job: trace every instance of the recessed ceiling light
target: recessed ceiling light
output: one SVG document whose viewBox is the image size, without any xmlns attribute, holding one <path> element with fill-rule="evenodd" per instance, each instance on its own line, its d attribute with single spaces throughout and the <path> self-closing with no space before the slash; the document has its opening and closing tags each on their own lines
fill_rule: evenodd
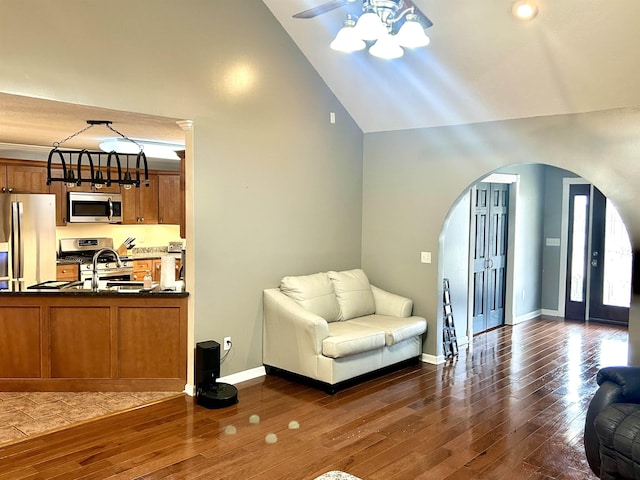
<svg viewBox="0 0 640 480">
<path fill-rule="evenodd" d="M 538 7 L 533 1 L 529 0 L 521 0 L 513 4 L 512 12 L 515 17 L 521 20 L 531 20 L 537 15 L 538 11 Z"/>
</svg>

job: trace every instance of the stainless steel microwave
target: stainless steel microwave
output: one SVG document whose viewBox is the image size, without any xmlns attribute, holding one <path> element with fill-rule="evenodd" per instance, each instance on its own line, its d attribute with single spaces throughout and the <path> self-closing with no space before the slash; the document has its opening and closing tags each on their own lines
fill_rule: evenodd
<svg viewBox="0 0 640 480">
<path fill-rule="evenodd" d="M 73 223 L 121 223 L 123 219 L 122 216 L 122 194 L 82 192 L 68 192 L 68 222 Z"/>
</svg>

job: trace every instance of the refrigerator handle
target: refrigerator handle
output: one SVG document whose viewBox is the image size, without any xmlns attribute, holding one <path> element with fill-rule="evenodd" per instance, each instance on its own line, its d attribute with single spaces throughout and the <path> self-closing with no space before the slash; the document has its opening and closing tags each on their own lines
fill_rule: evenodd
<svg viewBox="0 0 640 480">
<path fill-rule="evenodd" d="M 113 216 L 113 203 L 111 197 L 108 198 L 109 210 L 109 220 L 111 220 Z"/>
<path fill-rule="evenodd" d="M 22 267 L 24 263 L 24 255 L 22 231 L 22 215 L 23 209 L 22 202 L 13 201 L 12 204 L 12 227 L 11 244 L 13 277 L 16 281 L 22 279 L 23 275 Z"/>
</svg>

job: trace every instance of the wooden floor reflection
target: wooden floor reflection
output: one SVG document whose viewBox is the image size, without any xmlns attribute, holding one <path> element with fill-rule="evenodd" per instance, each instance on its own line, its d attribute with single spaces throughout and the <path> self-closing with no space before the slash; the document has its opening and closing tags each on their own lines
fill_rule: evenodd
<svg viewBox="0 0 640 480">
<path fill-rule="evenodd" d="M 459 358 L 441 365 L 419 364 L 331 395 L 276 377 L 262 378 L 239 384 L 239 404 L 224 409 L 209 410 L 196 405 L 190 397 L 172 399 L 147 407 L 32 439 L 0 449 L 0 479 L 122 478 L 311 479 L 330 470 L 343 470 L 364 479 L 594 479 L 584 459 L 582 436 L 586 407 L 596 388 L 595 375 L 601 366 L 626 364 L 627 330 L 619 327 L 542 318 L 475 336 L 472 348 L 462 347 Z"/>
</svg>

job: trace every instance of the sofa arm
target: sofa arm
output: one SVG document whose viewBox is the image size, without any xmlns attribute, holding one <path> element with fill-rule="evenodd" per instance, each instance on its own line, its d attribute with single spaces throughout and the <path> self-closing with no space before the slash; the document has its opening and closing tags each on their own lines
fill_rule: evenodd
<svg viewBox="0 0 640 480">
<path fill-rule="evenodd" d="M 633 403 L 640 403 L 640 367 L 613 366 L 602 368 L 597 375 L 597 382 L 601 387 L 604 382 L 612 382 L 620 388 L 621 399 L 616 402 Z"/>
<path fill-rule="evenodd" d="M 413 303 L 411 299 L 395 294 L 389 292 L 372 285 L 371 288 L 373 294 L 375 305 L 375 313 L 379 315 L 402 317 L 408 317 L 412 315 Z"/>
<path fill-rule="evenodd" d="M 605 367 L 598 372 L 597 377 L 598 389 L 589 404 L 585 420 L 584 443 L 585 451 L 588 462 L 593 472 L 599 477 L 601 464 L 600 451 L 600 444 L 595 429 L 594 422 L 597 416 L 608 406 L 614 403 L 640 403 L 640 367 Z"/>
<path fill-rule="evenodd" d="M 316 356 L 322 354 L 322 341 L 329 336 L 328 324 L 323 318 L 305 309 L 292 299 L 284 294 L 278 289 L 265 289 L 263 294 L 264 327 L 263 338 L 263 364 L 310 376 L 316 376 Z"/>
</svg>

